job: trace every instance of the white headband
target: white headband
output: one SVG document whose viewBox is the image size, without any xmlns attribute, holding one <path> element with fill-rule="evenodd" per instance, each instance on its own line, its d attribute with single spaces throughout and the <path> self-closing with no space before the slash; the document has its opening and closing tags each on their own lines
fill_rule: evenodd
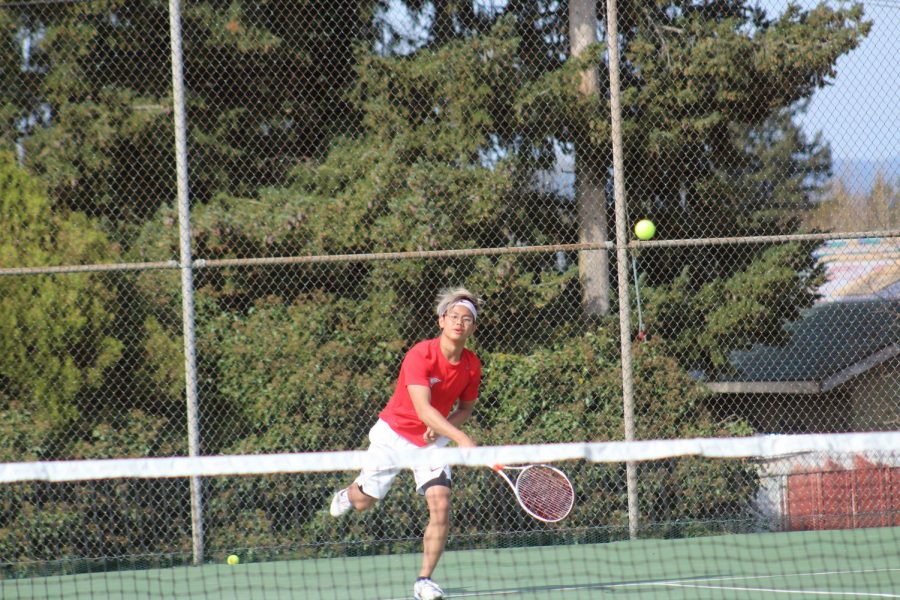
<svg viewBox="0 0 900 600">
<path fill-rule="evenodd" d="M 443 316 L 452 308 L 455 306 L 460 305 L 468 309 L 472 314 L 473 320 L 477 320 L 477 310 L 473 303 L 466 299 L 460 299 L 450 304 L 445 311 Z"/>
</svg>

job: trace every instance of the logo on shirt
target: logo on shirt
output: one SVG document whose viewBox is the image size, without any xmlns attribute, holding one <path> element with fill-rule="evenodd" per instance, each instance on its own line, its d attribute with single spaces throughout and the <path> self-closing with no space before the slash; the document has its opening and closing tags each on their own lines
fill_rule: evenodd
<svg viewBox="0 0 900 600">
<path fill-rule="evenodd" d="M 436 384 L 441 382 L 441 379 L 436 377 L 431 377 L 430 376 L 429 381 L 430 386 L 434 386 Z"/>
</svg>

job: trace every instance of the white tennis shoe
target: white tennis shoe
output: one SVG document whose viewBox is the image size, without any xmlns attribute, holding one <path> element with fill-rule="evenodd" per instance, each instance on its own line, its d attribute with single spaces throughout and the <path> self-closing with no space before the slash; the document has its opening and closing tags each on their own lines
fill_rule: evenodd
<svg viewBox="0 0 900 600">
<path fill-rule="evenodd" d="M 414 585 L 414 596 L 416 600 L 440 600 L 444 598 L 443 592 L 439 586 L 429 578 L 419 578 Z"/>
<path fill-rule="evenodd" d="M 347 487 L 336 492 L 333 496 L 330 506 L 330 514 L 334 517 L 339 517 L 349 511 L 352 507 L 351 501 L 349 500 Z"/>
</svg>

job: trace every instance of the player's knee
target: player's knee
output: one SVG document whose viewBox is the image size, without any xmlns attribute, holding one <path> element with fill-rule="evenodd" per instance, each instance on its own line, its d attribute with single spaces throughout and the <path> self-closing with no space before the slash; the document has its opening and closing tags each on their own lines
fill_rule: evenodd
<svg viewBox="0 0 900 600">
<path fill-rule="evenodd" d="M 437 512 L 449 512 L 450 500 L 449 493 L 446 494 L 436 494 L 428 502 L 430 510 Z"/>
<path fill-rule="evenodd" d="M 366 494 L 358 484 L 354 483 L 351 487 L 348 494 L 349 499 L 355 510 L 360 511 L 366 510 L 372 507 L 377 502 L 377 498 Z"/>
<path fill-rule="evenodd" d="M 363 511 L 368 509 L 372 507 L 377 501 L 376 499 L 368 497 L 364 497 L 351 502 L 355 510 L 359 511 Z"/>
</svg>

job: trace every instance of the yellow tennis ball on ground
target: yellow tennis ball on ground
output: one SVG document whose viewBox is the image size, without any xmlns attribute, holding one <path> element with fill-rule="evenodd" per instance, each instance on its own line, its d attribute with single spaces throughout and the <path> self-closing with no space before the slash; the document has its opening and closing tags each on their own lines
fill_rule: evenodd
<svg viewBox="0 0 900 600">
<path fill-rule="evenodd" d="M 656 232 L 656 227 L 654 223 L 647 219 L 642 219 L 635 224 L 634 231 L 636 236 L 641 240 L 649 240 L 653 238 Z"/>
<path fill-rule="evenodd" d="M 227 564 L 231 565 L 235 565 L 239 564 L 240 560 L 240 558 L 236 555 L 233 554 L 228 556 L 226 560 Z"/>
</svg>

